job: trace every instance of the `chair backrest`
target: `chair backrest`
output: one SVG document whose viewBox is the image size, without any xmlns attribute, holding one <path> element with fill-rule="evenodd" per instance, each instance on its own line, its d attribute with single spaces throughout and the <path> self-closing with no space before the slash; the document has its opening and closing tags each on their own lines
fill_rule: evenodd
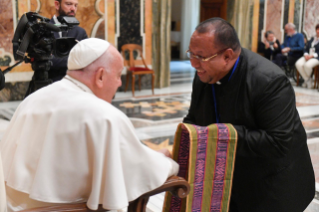
<svg viewBox="0 0 319 212">
<path fill-rule="evenodd" d="M 134 58 L 134 52 L 137 52 L 139 57 L 141 58 L 142 62 L 146 68 L 147 66 L 144 59 L 143 54 L 143 50 L 141 45 L 133 44 L 126 44 L 121 47 L 121 50 L 124 61 L 125 66 L 131 67 L 135 67 L 136 65 L 136 61 L 140 60 L 136 58 Z M 129 52 L 128 58 L 125 54 L 125 52 Z"/>
</svg>

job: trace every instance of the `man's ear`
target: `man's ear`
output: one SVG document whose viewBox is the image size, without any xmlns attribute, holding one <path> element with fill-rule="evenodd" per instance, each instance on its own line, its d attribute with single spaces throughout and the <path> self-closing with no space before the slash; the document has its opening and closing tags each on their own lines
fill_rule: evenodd
<svg viewBox="0 0 319 212">
<path fill-rule="evenodd" d="M 59 1 L 55 0 L 54 3 L 56 10 L 59 10 L 60 6 L 60 5 Z"/>
<path fill-rule="evenodd" d="M 104 69 L 102 68 L 97 68 L 99 69 L 95 72 L 95 76 L 94 78 L 95 84 L 98 88 L 102 88 L 103 86 L 103 81 L 104 77 L 106 77 L 104 74 Z"/>
<path fill-rule="evenodd" d="M 224 59 L 227 64 L 233 57 L 234 53 L 232 49 L 230 48 L 226 50 L 224 54 Z"/>
</svg>

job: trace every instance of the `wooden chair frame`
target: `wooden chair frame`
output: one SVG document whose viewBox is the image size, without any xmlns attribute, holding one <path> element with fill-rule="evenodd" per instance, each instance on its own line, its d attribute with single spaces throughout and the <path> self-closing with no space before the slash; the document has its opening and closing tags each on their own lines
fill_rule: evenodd
<svg viewBox="0 0 319 212">
<path fill-rule="evenodd" d="M 314 89 L 319 88 L 319 66 L 317 66 L 313 69 L 314 79 L 314 88 L 313 86 Z"/>
<path fill-rule="evenodd" d="M 139 76 L 138 81 L 139 86 L 139 90 L 141 90 L 141 76 L 147 74 L 151 74 L 152 76 L 152 93 L 154 96 L 154 88 L 155 76 L 154 71 L 148 68 L 144 59 L 142 46 L 135 44 L 126 44 L 121 47 L 122 55 L 124 60 L 124 64 L 127 68 L 126 81 L 125 88 L 125 92 L 127 91 L 129 80 L 129 76 L 132 75 L 132 93 L 134 97 L 135 91 L 135 76 L 137 75 Z M 135 71 L 129 70 L 132 68 L 139 68 L 137 67 L 136 66 L 135 61 L 133 53 L 134 51 L 138 51 L 142 61 L 145 70 Z M 126 51 L 130 52 L 129 53 L 129 60 L 126 59 L 125 54 Z"/>
<path fill-rule="evenodd" d="M 171 176 L 173 177 L 168 178 L 166 182 L 161 186 L 153 190 L 142 195 L 137 199 L 129 203 L 128 212 L 146 212 L 146 206 L 150 196 L 151 196 L 167 191 L 171 192 L 175 196 L 181 198 L 185 198 L 188 194 L 190 190 L 190 187 L 187 181 L 183 178 L 175 176 Z M 76 204 L 65 204 L 57 206 L 39 207 L 40 208 L 28 209 L 20 212 L 93 212 L 91 211 L 99 212 L 103 212 L 108 210 L 103 209 L 100 204 L 98 210 L 91 210 L 87 208 L 86 203 L 80 203 Z"/>
<path fill-rule="evenodd" d="M 319 64 L 317 67 L 316 65 L 313 69 L 314 83 L 313 87 L 314 89 L 319 88 Z M 299 86 L 299 78 L 300 74 L 297 70 L 297 76 L 296 74 L 297 78 L 296 85 Z"/>
</svg>

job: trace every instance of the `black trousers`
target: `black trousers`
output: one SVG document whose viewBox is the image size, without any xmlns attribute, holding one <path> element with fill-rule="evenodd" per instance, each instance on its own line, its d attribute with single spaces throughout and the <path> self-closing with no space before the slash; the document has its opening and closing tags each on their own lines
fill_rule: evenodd
<svg viewBox="0 0 319 212">
<path fill-rule="evenodd" d="M 274 63 L 278 65 L 279 67 L 283 67 L 284 65 L 288 64 L 288 66 L 294 66 L 296 61 L 301 57 L 287 56 L 284 55 L 280 53 L 276 55 L 274 59 Z"/>
</svg>

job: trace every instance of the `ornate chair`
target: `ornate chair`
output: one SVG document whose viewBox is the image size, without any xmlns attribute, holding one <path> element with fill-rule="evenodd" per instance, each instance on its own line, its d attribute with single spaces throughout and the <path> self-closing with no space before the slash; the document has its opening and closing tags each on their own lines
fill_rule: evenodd
<svg viewBox="0 0 319 212">
<path fill-rule="evenodd" d="M 180 177 L 174 176 L 168 178 L 166 182 L 161 186 L 153 190 L 142 195 L 137 199 L 129 203 L 128 212 L 146 212 L 146 205 L 148 201 L 149 197 L 165 191 L 169 191 L 175 196 L 181 198 L 185 198 L 188 194 L 190 190 L 190 186 L 186 180 Z M 80 203 L 76 204 L 66 204 L 59 206 L 52 206 L 29 209 L 20 212 L 66 212 L 64 211 L 71 212 L 93 212 L 93 211 L 88 208 L 85 203 Z M 103 212 L 108 210 L 103 209 L 101 204 L 98 209 L 94 211 L 97 212 Z"/>
<path fill-rule="evenodd" d="M 132 92 L 134 97 L 135 85 L 135 76 L 138 75 L 139 77 L 139 82 L 138 80 L 139 86 L 139 90 L 141 90 L 141 76 L 147 74 L 151 74 L 152 76 L 152 93 L 154 96 L 154 77 L 155 79 L 154 71 L 148 68 L 143 57 L 143 51 L 141 46 L 136 44 L 126 44 L 121 47 L 121 49 L 125 66 L 127 67 L 127 71 L 126 80 L 125 91 L 127 91 L 128 84 L 129 82 L 129 77 L 131 74 L 132 82 Z M 138 63 L 142 64 L 145 67 L 136 66 Z M 134 52 L 138 53 L 137 54 L 136 58 L 134 58 Z M 127 52 L 130 54 L 126 55 L 126 53 Z"/>
<path fill-rule="evenodd" d="M 317 66 L 313 69 L 314 79 L 314 89 L 319 88 L 319 66 Z"/>
</svg>

